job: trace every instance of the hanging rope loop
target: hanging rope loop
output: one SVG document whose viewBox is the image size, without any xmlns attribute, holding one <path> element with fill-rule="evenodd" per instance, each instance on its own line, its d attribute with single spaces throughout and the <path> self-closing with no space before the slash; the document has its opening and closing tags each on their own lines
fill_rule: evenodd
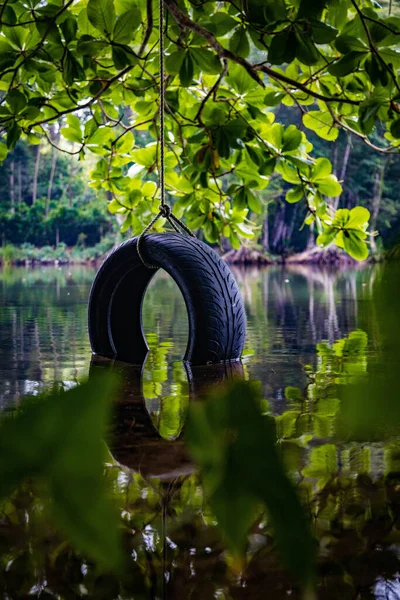
<svg viewBox="0 0 400 600">
<path fill-rule="evenodd" d="M 159 212 L 145 228 L 138 238 L 137 247 L 138 254 L 143 264 L 148 268 L 157 269 L 158 267 L 151 264 L 146 261 L 143 256 L 142 249 L 143 238 L 145 234 L 149 232 L 157 221 L 161 218 L 165 218 L 174 230 L 178 233 L 184 232 L 188 235 L 194 237 L 194 235 L 186 225 L 177 217 L 173 214 L 171 206 L 166 203 L 165 190 L 165 80 L 164 57 L 164 37 L 163 33 L 164 19 L 164 11 L 163 0 L 159 0 L 159 71 L 160 75 L 159 94 L 159 177 L 159 184 L 161 196 L 160 199 Z"/>
</svg>

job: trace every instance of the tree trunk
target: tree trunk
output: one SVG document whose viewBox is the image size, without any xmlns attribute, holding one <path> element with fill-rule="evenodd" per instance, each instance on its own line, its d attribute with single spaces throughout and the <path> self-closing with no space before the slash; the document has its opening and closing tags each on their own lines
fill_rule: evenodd
<svg viewBox="0 0 400 600">
<path fill-rule="evenodd" d="M 33 186 L 32 193 L 32 205 L 34 205 L 37 199 L 37 187 L 39 170 L 40 160 L 40 144 L 39 146 L 38 144 L 37 149 L 34 172 Z"/>
<path fill-rule="evenodd" d="M 296 220 L 299 204 L 297 203 L 294 208 L 292 212 L 292 216 L 289 224 L 286 231 L 286 243 L 290 242 L 291 237 L 292 237 Z"/>
<path fill-rule="evenodd" d="M 345 179 L 349 161 L 351 149 L 351 140 L 348 136 L 343 159 L 342 167 L 340 173 L 338 175 L 339 181 L 344 181 Z M 332 206 L 334 210 L 337 210 L 339 203 L 340 195 L 332 199 Z"/>
<path fill-rule="evenodd" d="M 52 192 L 53 183 L 55 172 L 57 157 L 57 153 L 56 149 L 53 149 L 51 168 L 49 182 L 48 187 L 47 198 L 46 202 L 45 215 L 48 216 L 49 211 Z"/>
<path fill-rule="evenodd" d="M 58 247 L 59 243 L 59 229 L 57 226 L 56 231 L 56 239 L 55 244 L 56 242 L 56 247 Z"/>
<path fill-rule="evenodd" d="M 306 248 L 309 249 L 314 248 L 315 244 L 315 231 L 314 233 L 315 226 L 314 222 L 312 222 L 309 227 L 309 233 L 308 237 L 307 244 Z"/>
<path fill-rule="evenodd" d="M 337 143 L 333 145 L 332 164 L 333 172 L 337 177 L 338 175 L 338 171 L 337 167 L 338 159 L 338 150 L 339 144 Z"/>
<path fill-rule="evenodd" d="M 268 204 L 265 209 L 265 214 L 263 222 L 262 244 L 263 249 L 267 252 L 269 253 L 270 252 L 269 243 L 269 238 L 268 217 Z"/>
<path fill-rule="evenodd" d="M 13 216 L 15 213 L 15 163 L 13 159 L 10 163 L 10 171 L 9 169 L 10 174 L 9 178 L 10 192 L 10 211 Z"/>
<path fill-rule="evenodd" d="M 385 170 L 388 163 L 387 158 L 381 165 L 375 173 L 375 177 L 373 191 L 373 196 L 371 202 L 371 212 L 370 227 L 371 231 L 375 231 L 383 193 L 384 179 Z M 376 253 L 377 248 L 375 238 L 371 237 L 370 241 L 371 249 L 372 253 Z"/>
<path fill-rule="evenodd" d="M 72 158 L 71 157 L 69 175 L 68 179 L 68 183 L 67 194 L 69 207 L 72 208 L 73 200 L 72 183 L 74 175 L 74 162 Z"/>
<path fill-rule="evenodd" d="M 21 161 L 18 161 L 17 179 L 18 183 L 17 182 L 18 188 L 18 206 L 21 206 L 22 202 L 22 165 Z"/>
<path fill-rule="evenodd" d="M 283 203 L 280 208 L 277 212 L 274 222 L 274 234 L 272 243 L 274 250 L 279 250 L 278 244 L 282 239 L 282 235 L 284 230 L 285 220 L 285 211 L 286 205 Z"/>
</svg>

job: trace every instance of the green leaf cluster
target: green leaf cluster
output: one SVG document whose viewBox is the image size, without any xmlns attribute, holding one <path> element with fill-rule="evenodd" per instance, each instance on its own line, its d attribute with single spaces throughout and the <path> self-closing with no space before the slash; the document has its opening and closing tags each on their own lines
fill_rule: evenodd
<svg viewBox="0 0 400 600">
<path fill-rule="evenodd" d="M 193 455 L 202 469 L 205 488 L 212 509 L 237 561 L 241 560 L 245 551 L 247 534 L 264 504 L 274 530 L 278 547 L 290 570 L 305 586 L 312 583 L 315 547 L 308 524 L 292 484 L 286 476 L 275 445 L 276 437 L 273 419 L 262 415 L 260 398 L 254 385 L 243 382 L 238 382 L 216 397 L 211 397 L 205 404 L 196 404 L 191 407 L 187 427 L 187 439 Z"/>
<path fill-rule="evenodd" d="M 203 228 L 207 241 L 217 242 L 225 235 L 235 248 L 255 230 L 248 211 L 263 214 L 269 191 L 264 191 L 275 174 L 295 188 L 286 190 L 288 202 L 303 201 L 306 225 L 324 217 L 324 196 L 336 197 L 341 193 L 332 173 L 321 183 L 309 177 L 315 162 L 307 135 L 294 125 L 286 127 L 276 121 L 273 112 L 280 104 L 299 107 L 302 112 L 302 126 L 328 141 L 336 141 L 340 128 L 372 145 L 370 139 L 377 127 L 386 129 L 383 151 L 397 151 L 400 137 L 400 17 L 389 16 L 372 1 L 346 0 L 313 3 L 309 0 L 247 1 L 236 4 L 209 2 L 204 7 L 188 0 L 183 4 L 169 2 L 165 41 L 166 90 L 165 113 L 167 137 L 166 180 L 168 199 L 191 228 Z M 57 145 L 83 159 L 87 156 L 97 159 L 90 184 L 97 190 L 105 190 L 110 198 L 110 209 L 123 223 L 123 228 L 137 234 L 158 210 L 158 194 L 136 196 L 142 186 L 159 179 L 160 164 L 158 115 L 159 103 L 158 24 L 153 4 L 138 0 L 81 0 L 75 3 L 38 3 L 29 8 L 20 0 L 4 5 L 1 15 L 0 48 L 0 123 L 5 143 L 0 145 L 0 161 L 22 136 L 34 144 L 46 139 L 54 143 L 54 130 L 62 134 Z M 364 256 L 353 239 L 342 246 Z M 258 60 L 261 53 L 269 60 Z"/>
<path fill-rule="evenodd" d="M 16 411 L 2 417 L 0 424 L 0 470 L 1 474 L 0 497 L 4 498 L 26 479 L 38 479 L 46 484 L 54 517 L 64 533 L 79 550 L 108 569 L 117 569 L 120 563 L 120 553 L 117 516 L 109 502 L 103 474 L 103 464 L 105 455 L 104 436 L 109 412 L 110 400 L 115 389 L 115 379 L 103 376 L 65 392 L 61 391 L 24 399 Z"/>
</svg>

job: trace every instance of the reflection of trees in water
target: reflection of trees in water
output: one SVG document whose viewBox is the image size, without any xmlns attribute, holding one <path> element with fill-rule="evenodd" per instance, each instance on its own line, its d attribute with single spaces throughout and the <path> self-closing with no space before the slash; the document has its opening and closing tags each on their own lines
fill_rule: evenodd
<svg viewBox="0 0 400 600">
<path fill-rule="evenodd" d="M 376 270 L 372 268 L 337 271 L 318 269 L 302 265 L 289 265 L 284 268 L 268 267 L 262 270 L 234 268 L 234 273 L 239 283 L 248 312 L 250 325 L 255 316 L 259 317 L 261 303 L 265 318 L 264 325 L 268 326 L 268 322 L 278 324 L 278 335 L 282 334 L 283 338 L 289 348 L 296 342 L 300 348 L 304 346 L 304 333 L 307 340 L 314 344 L 321 340 L 326 339 L 331 343 L 357 326 L 357 301 L 371 289 Z M 276 343 L 276 339 L 268 339 L 267 337 L 259 341 L 267 345 Z M 289 337 L 285 338 L 285 333 L 289 333 Z M 252 338 L 248 341 L 252 345 Z M 266 330 L 271 333 L 267 326 Z"/>
<path fill-rule="evenodd" d="M 289 385 L 304 385 L 306 381 L 303 373 L 302 364 L 309 364 L 316 366 L 315 344 L 323 340 L 332 343 L 357 327 L 360 319 L 358 312 L 358 299 L 363 298 L 370 298 L 370 287 L 375 269 L 336 271 L 317 269 L 302 265 L 297 265 L 286 268 L 268 267 L 262 270 L 254 269 L 234 269 L 243 294 L 248 318 L 248 327 L 246 348 L 252 350 L 253 357 L 248 364 L 249 376 L 262 381 L 263 395 L 269 398 L 274 411 L 277 415 L 286 409 L 285 387 Z M 373 322 L 366 327 L 369 331 Z"/>
<path fill-rule="evenodd" d="M 4 405 L 20 395 L 35 392 L 43 386 L 50 386 L 57 382 L 71 385 L 87 373 L 87 358 L 90 352 L 87 340 L 86 313 L 86 304 L 94 270 L 86 267 L 58 268 L 47 267 L 39 269 L 21 268 L 0 270 L 0 323 L 2 334 L 0 344 L 0 350 L 3 360 L 0 369 L 0 405 Z"/>
<path fill-rule="evenodd" d="M 111 451 L 105 470 L 114 501 L 120 512 L 126 570 L 121 578 L 98 572 L 95 566 L 80 556 L 49 526 L 48 508 L 37 500 L 34 488 L 27 484 L 0 508 L 0 589 L 6 598 L 24 598 L 44 590 L 40 597 L 79 598 L 115 600 L 173 598 L 244 600 L 301 598 L 299 591 L 292 586 L 275 552 L 273 536 L 266 513 L 255 515 L 249 538 L 246 569 L 238 576 L 232 572 L 218 528 L 204 498 L 200 478 L 187 454 L 182 438 L 182 422 L 176 423 L 172 439 L 164 439 L 160 432 L 171 428 L 162 403 L 165 395 L 177 398 L 185 391 L 181 372 L 177 368 L 168 369 L 168 348 L 153 334 L 153 353 L 149 373 L 157 372 L 161 379 L 153 389 L 142 385 L 142 368 L 114 366 L 122 372 L 123 383 L 115 408 L 109 443 Z M 307 385 L 285 391 L 289 409 L 276 419 L 279 442 L 283 458 L 311 515 L 320 550 L 318 569 L 318 598 L 325 600 L 368 598 L 375 583 L 380 582 L 377 594 L 392 586 L 400 567 L 395 545 L 398 539 L 397 516 L 400 506 L 400 449 L 396 442 L 369 445 L 335 439 L 335 420 L 340 407 L 335 387 L 366 371 L 366 334 L 359 330 L 332 344 L 319 344 L 317 351 L 317 368 L 305 367 Z M 201 397 L 208 388 L 232 376 L 226 364 L 189 372 L 186 391 Z M 159 401 L 158 415 L 152 416 L 146 401 L 146 394 Z M 111 361 L 100 361 L 100 365 L 112 365 Z"/>
</svg>

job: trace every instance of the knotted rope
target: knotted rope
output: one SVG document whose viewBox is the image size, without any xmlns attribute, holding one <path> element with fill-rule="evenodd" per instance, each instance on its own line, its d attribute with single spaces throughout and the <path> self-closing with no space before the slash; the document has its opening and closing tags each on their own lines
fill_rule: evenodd
<svg viewBox="0 0 400 600">
<path fill-rule="evenodd" d="M 139 257 L 144 265 L 148 268 L 157 269 L 158 267 L 147 262 L 144 258 L 142 252 L 142 244 L 144 235 L 151 230 L 154 225 L 161 217 L 165 218 L 176 232 L 180 233 L 184 232 L 193 237 L 195 236 L 186 225 L 177 217 L 173 214 L 172 209 L 166 202 L 165 191 L 165 95 L 165 80 L 164 57 L 164 37 L 163 33 L 164 21 L 164 11 L 163 0 L 159 0 L 159 70 L 160 74 L 159 97 L 159 153 L 160 157 L 159 166 L 159 183 L 161 194 L 159 209 L 158 213 L 145 228 L 138 238 L 137 245 L 137 250 Z"/>
</svg>

